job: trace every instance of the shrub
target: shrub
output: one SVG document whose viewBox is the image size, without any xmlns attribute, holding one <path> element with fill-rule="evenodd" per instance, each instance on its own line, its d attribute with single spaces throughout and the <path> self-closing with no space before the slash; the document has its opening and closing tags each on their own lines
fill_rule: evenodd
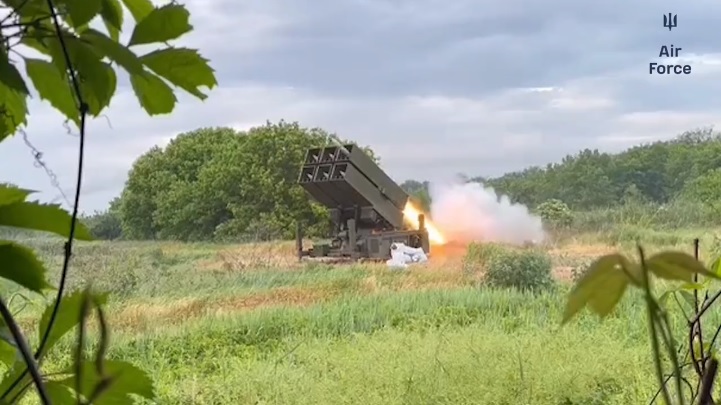
<svg viewBox="0 0 721 405">
<path fill-rule="evenodd" d="M 573 219 L 573 214 L 567 204 L 560 200 L 556 199 L 551 199 L 544 202 L 537 207 L 536 211 L 541 218 L 548 224 L 554 227 L 561 228 L 570 226 Z"/>
<path fill-rule="evenodd" d="M 485 266 L 486 271 L 485 280 L 488 285 L 497 287 L 514 288 L 521 290 L 541 290 L 554 286 L 554 281 L 552 274 L 552 264 L 549 254 L 535 249 L 513 249 L 509 248 L 493 255 Z"/>
</svg>

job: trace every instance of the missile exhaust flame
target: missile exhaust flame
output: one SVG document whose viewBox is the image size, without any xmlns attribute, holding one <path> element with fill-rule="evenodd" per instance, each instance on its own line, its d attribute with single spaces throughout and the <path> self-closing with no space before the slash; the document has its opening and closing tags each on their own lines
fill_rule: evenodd
<svg viewBox="0 0 721 405">
<path fill-rule="evenodd" d="M 407 222 L 414 227 L 420 226 L 418 218 L 420 214 L 426 215 L 425 223 L 425 227 L 428 233 L 428 237 L 430 242 L 435 245 L 442 245 L 446 243 L 446 241 L 442 234 L 438 229 L 427 217 L 427 215 L 417 208 L 410 202 L 408 202 L 403 211 L 404 217 Z"/>
</svg>

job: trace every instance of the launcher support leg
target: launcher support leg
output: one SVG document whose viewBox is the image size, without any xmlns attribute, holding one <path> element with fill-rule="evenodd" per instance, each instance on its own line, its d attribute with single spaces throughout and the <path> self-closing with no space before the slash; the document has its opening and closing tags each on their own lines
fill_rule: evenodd
<svg viewBox="0 0 721 405">
<path fill-rule="evenodd" d="M 424 214 L 419 214 L 418 217 L 419 229 L 417 230 L 421 231 L 421 247 L 426 254 L 430 254 L 430 246 L 428 234 L 427 230 L 425 226 L 425 218 Z"/>
<path fill-rule="evenodd" d="M 350 219 L 347 221 L 347 225 L 348 245 L 350 250 L 350 254 L 353 259 L 355 259 L 359 257 L 357 250 L 357 234 L 356 223 L 355 219 Z"/>
<path fill-rule="evenodd" d="M 303 246 L 302 239 L 303 237 L 302 230 L 300 222 L 296 222 L 296 248 L 298 260 L 300 261 L 302 260 L 303 252 Z"/>
</svg>

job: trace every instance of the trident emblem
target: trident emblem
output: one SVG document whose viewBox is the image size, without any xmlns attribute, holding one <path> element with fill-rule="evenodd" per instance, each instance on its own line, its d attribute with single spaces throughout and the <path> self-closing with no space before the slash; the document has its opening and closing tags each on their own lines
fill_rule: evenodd
<svg viewBox="0 0 721 405">
<path fill-rule="evenodd" d="M 678 27 L 677 26 L 677 16 L 676 14 L 668 13 L 663 16 L 663 26 L 669 30 L 670 31 L 674 28 Z"/>
</svg>

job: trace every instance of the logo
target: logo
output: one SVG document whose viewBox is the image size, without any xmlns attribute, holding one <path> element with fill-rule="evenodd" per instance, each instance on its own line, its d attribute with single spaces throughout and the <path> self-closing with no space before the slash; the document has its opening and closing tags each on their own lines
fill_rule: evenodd
<svg viewBox="0 0 721 405">
<path fill-rule="evenodd" d="M 663 27 L 668 28 L 669 31 L 673 30 L 672 29 L 677 27 L 677 16 L 676 14 L 668 13 L 663 16 Z"/>
</svg>

